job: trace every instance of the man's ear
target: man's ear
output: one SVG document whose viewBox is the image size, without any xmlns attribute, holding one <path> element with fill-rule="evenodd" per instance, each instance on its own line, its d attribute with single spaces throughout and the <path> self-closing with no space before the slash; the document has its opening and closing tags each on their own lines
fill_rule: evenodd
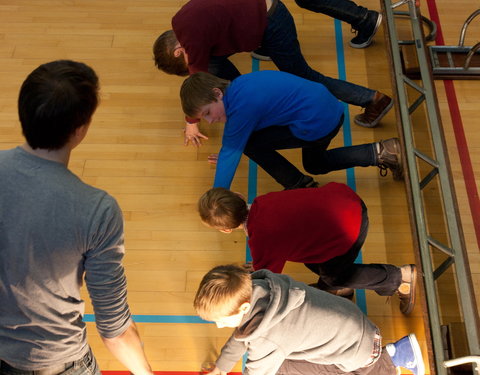
<svg viewBox="0 0 480 375">
<path fill-rule="evenodd" d="M 233 232 L 233 229 L 219 229 L 220 232 L 224 233 L 229 234 Z"/>
<path fill-rule="evenodd" d="M 221 100 L 223 97 L 223 92 L 218 88 L 213 88 L 213 92 L 217 100 Z"/>
</svg>

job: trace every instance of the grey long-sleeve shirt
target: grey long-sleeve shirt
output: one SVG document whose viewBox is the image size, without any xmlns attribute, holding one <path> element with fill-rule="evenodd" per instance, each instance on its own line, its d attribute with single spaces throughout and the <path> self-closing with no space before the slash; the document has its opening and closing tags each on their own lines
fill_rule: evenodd
<svg viewBox="0 0 480 375">
<path fill-rule="evenodd" d="M 80 359 L 88 349 L 85 324 L 82 320 L 84 304 L 79 291 L 84 277 L 95 311 L 97 328 L 102 336 L 109 338 L 118 336 L 126 330 L 130 323 L 130 313 L 126 298 L 126 280 L 121 262 L 124 254 L 122 214 L 115 200 L 105 192 L 85 184 L 62 164 L 37 157 L 18 147 L 12 150 L 0 151 L 0 358 L 15 367 L 27 370 L 32 370 Z"/>
</svg>

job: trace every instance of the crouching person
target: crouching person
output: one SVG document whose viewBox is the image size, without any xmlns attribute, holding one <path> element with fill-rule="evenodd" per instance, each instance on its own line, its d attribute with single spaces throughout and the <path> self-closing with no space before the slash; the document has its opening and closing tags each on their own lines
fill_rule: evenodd
<svg viewBox="0 0 480 375">
<path fill-rule="evenodd" d="M 223 348 L 214 368 L 208 375 L 224 375 L 231 370 L 246 351 L 248 356 L 244 373 L 251 375 L 266 375 L 355 374 L 359 375 L 370 374 L 395 375 L 398 367 L 402 367 L 418 375 L 424 375 L 424 366 L 421 352 L 415 335 L 411 334 L 394 343 L 382 348 L 382 338 L 378 328 L 352 303 L 344 299 L 295 281 L 288 276 L 276 274 L 266 270 L 260 270 L 251 274 L 240 266 L 228 265 L 215 267 L 203 277 L 195 298 L 194 307 L 201 318 L 215 322 L 218 327 L 231 327 L 236 329 Z"/>
</svg>

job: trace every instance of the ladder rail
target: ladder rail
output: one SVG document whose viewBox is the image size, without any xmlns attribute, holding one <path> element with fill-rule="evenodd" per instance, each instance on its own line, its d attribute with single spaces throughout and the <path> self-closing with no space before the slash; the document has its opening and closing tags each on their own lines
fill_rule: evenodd
<svg viewBox="0 0 480 375">
<path fill-rule="evenodd" d="M 480 331 L 468 261 L 455 196 L 435 91 L 432 82 L 432 71 L 425 42 L 418 9 L 414 0 L 405 0 L 392 4 L 391 0 L 383 0 L 382 7 L 386 15 L 389 50 L 392 61 L 394 75 L 393 80 L 397 95 L 397 109 L 399 113 L 401 137 L 403 141 L 408 170 L 406 178 L 410 194 L 409 198 L 412 204 L 412 216 L 424 279 L 429 326 L 433 352 L 434 371 L 441 375 L 446 375 L 445 359 L 441 329 L 441 320 L 436 291 L 437 291 L 436 280 L 448 267 L 455 266 L 455 276 L 458 287 L 458 301 L 465 323 L 468 345 L 471 354 L 480 355 Z M 428 231 L 426 220 L 426 208 L 422 199 L 421 190 L 431 179 L 420 183 L 417 161 L 422 153 L 415 147 L 413 122 L 405 86 L 406 80 L 403 72 L 393 9 L 407 4 L 412 27 L 413 43 L 416 48 L 423 88 L 417 91 L 424 95 L 425 105 L 434 153 L 436 160 L 431 160 L 436 169 L 435 173 L 440 187 L 440 195 L 450 245 L 445 245 L 431 237 Z M 434 272 L 431 250 L 431 246 L 446 251 L 450 257 Z M 425 155 L 422 160 L 431 159 Z M 414 85 L 409 86 L 415 89 Z"/>
</svg>

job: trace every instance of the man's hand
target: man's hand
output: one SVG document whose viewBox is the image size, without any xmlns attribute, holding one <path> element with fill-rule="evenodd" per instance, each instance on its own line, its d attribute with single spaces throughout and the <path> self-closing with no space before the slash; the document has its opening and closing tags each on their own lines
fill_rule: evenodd
<svg viewBox="0 0 480 375">
<path fill-rule="evenodd" d="M 208 163 L 216 165 L 218 160 L 218 154 L 214 153 L 216 154 L 210 154 L 207 159 L 208 161 Z"/>
<path fill-rule="evenodd" d="M 206 140 L 208 139 L 208 137 L 202 134 L 199 130 L 198 123 L 186 123 L 186 125 L 184 131 L 184 145 L 187 146 L 191 143 L 194 146 L 198 147 L 202 145 L 201 140 L 202 138 Z"/>
</svg>

